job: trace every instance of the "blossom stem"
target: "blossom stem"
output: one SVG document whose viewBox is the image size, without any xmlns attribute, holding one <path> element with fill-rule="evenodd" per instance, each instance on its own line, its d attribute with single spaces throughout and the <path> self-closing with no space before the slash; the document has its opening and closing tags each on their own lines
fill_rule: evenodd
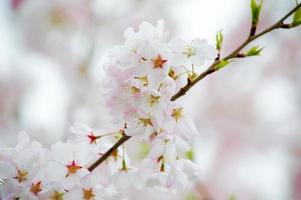
<svg viewBox="0 0 301 200">
<path fill-rule="evenodd" d="M 131 138 L 131 136 L 123 135 L 111 148 L 107 151 L 97 160 L 87 169 L 91 172 L 92 171 L 103 162 L 110 156 L 113 151 L 118 150 L 116 149 L 129 139 Z"/>
<path fill-rule="evenodd" d="M 186 92 L 191 89 L 190 88 L 210 74 L 215 72 L 221 69 L 217 67 L 221 60 L 229 60 L 235 58 L 239 58 L 240 52 L 243 48 L 253 41 L 262 36 L 270 32 L 280 28 L 284 29 L 288 29 L 296 27 L 298 25 L 286 24 L 283 22 L 290 16 L 298 9 L 301 7 L 301 3 L 300 3 L 273 25 L 268 28 L 257 34 L 251 35 L 238 47 L 233 51 L 222 59 L 218 59 L 213 62 L 209 68 L 203 72 L 197 77 L 191 81 L 190 81 L 175 94 L 171 99 L 171 101 L 174 101 L 180 97 L 186 94 Z M 124 134 L 107 152 L 106 152 L 87 169 L 91 172 L 92 171 L 103 162 L 111 155 L 111 153 L 118 149 L 121 145 L 131 138 L 131 136 L 128 136 Z"/>
<path fill-rule="evenodd" d="M 262 36 L 268 33 L 277 29 L 288 29 L 296 27 L 297 25 L 290 24 L 286 24 L 283 22 L 297 10 L 301 7 L 301 3 L 300 3 L 295 7 L 283 17 L 273 25 L 259 33 L 254 35 L 254 36 L 250 35 L 242 44 L 229 54 L 223 58 L 217 60 L 213 62 L 209 68 L 202 73 L 196 78 L 192 81 L 189 82 L 176 93 L 171 99 L 171 101 L 174 101 L 180 97 L 186 94 L 186 93 L 190 88 L 210 74 L 215 72 L 219 70 L 220 69 L 216 66 L 220 63 L 221 60 L 228 60 L 239 57 L 240 53 L 239 52 L 246 46 L 253 41 Z"/>
<path fill-rule="evenodd" d="M 99 137 L 103 137 L 107 136 L 116 135 L 120 133 L 118 132 L 110 132 L 112 133 L 108 133 L 101 135 L 99 135 Z"/>
</svg>

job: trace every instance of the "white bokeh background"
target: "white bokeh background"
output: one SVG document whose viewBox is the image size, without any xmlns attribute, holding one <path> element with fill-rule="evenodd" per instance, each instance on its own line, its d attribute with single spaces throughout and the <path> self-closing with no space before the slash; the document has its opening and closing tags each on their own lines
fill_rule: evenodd
<svg viewBox="0 0 301 200">
<path fill-rule="evenodd" d="M 122 42 L 123 29 L 130 26 L 136 27 L 143 21 L 155 22 L 159 19 L 164 19 L 171 35 L 187 39 L 198 37 L 206 38 L 214 45 L 216 31 L 222 29 L 225 37 L 223 55 L 232 50 L 247 36 L 249 29 L 249 1 L 233 0 L 224 1 L 218 0 L 136 0 L 112 1 L 98 0 L 91 1 L 79 0 L 1 0 L 0 5 L 0 146 L 14 145 L 17 133 L 21 130 L 25 130 L 35 139 L 49 145 L 60 139 L 65 139 L 69 133 L 69 126 L 76 122 L 81 122 L 108 132 L 113 129 L 102 98 L 102 80 L 104 76 L 102 66 L 106 59 L 106 50 Z M 226 199 L 233 195 L 238 199 L 249 200 L 301 200 L 301 44 L 301 31 L 300 27 L 293 30 L 276 31 L 253 43 L 265 46 L 262 56 L 235 61 L 232 65 L 209 77 L 201 82 L 181 99 L 197 123 L 200 133 L 194 143 L 195 160 L 202 169 L 203 174 L 196 188 L 190 189 L 193 195 L 174 196 L 170 194 L 150 194 L 149 199 Z M 295 0 L 264 1 L 263 14 L 259 30 L 271 24 L 283 15 L 295 5 Z M 143 195 L 133 191 L 133 199 L 137 199 Z"/>
</svg>

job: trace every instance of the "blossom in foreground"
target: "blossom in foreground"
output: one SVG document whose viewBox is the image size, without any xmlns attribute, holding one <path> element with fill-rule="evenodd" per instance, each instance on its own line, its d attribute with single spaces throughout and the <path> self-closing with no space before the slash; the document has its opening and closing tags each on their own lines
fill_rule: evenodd
<svg viewBox="0 0 301 200">
<path fill-rule="evenodd" d="M 19 134 L 17 146 L 13 148 L 6 148 L 0 149 L 0 178 L 2 182 L 0 185 L 0 197 L 5 200 L 16 199 L 22 200 L 41 199 L 81 199 L 85 200 L 90 199 L 113 199 L 119 195 L 117 188 L 110 184 L 109 180 L 118 170 L 117 169 L 120 162 L 116 162 L 115 159 L 108 159 L 107 163 L 93 172 L 89 172 L 87 168 L 91 162 L 98 158 L 99 155 L 95 155 L 93 148 L 87 148 L 86 144 L 78 140 L 83 136 L 74 134 L 75 140 L 67 143 L 61 142 L 57 142 L 49 148 L 43 148 L 41 144 L 35 141 L 31 141 L 25 131 Z M 118 153 L 114 156 L 121 157 Z M 86 126 L 81 127 L 85 128 Z"/>
</svg>

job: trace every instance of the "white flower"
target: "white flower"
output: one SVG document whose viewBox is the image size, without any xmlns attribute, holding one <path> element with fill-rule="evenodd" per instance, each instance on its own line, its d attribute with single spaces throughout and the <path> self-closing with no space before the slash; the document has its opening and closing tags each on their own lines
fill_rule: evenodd
<svg viewBox="0 0 301 200">
<path fill-rule="evenodd" d="M 118 171 L 112 175 L 110 179 L 110 183 L 120 190 L 124 190 L 130 188 L 135 187 L 135 179 L 136 177 L 134 172 L 133 170 L 135 169 L 129 169 L 127 170 L 122 170 Z"/>
<path fill-rule="evenodd" d="M 68 200 L 72 200 L 76 199 L 81 200 L 79 199 L 86 200 L 94 200 L 113 199 L 117 194 L 116 190 L 115 188 L 111 186 L 103 187 L 103 186 L 99 184 L 99 180 L 97 174 L 93 174 L 91 173 L 81 179 L 80 185 L 76 186 L 65 195 L 64 199 Z"/>
<path fill-rule="evenodd" d="M 39 199 L 52 200 L 64 200 L 66 196 L 67 192 L 59 183 L 54 183 L 52 184 L 48 184 L 44 186 L 46 189 L 46 191 L 41 193 L 39 197 L 41 198 Z"/>
<path fill-rule="evenodd" d="M 157 131 L 154 128 L 154 122 L 151 116 L 143 112 L 135 111 L 128 113 L 128 114 L 125 118 L 127 122 L 125 132 L 126 135 L 132 136 L 136 136 L 140 135 L 141 136 L 146 140 L 147 140 L 149 136 Z"/>
<path fill-rule="evenodd" d="M 162 125 L 167 132 L 172 133 L 176 133 L 184 139 L 186 140 L 190 139 L 194 136 L 197 135 L 198 131 L 194 122 L 185 112 L 184 108 L 178 104 L 174 103 L 169 105 L 171 106 L 170 107 L 167 112 L 165 120 Z"/>
<path fill-rule="evenodd" d="M 128 28 L 124 33 L 125 40 L 125 44 L 127 44 L 132 40 L 137 40 L 137 38 L 142 38 L 145 40 L 154 40 L 163 42 L 167 41 L 169 35 L 168 31 L 165 30 L 165 22 L 162 20 L 158 20 L 156 25 L 155 27 L 151 24 L 147 22 L 144 22 L 139 25 L 139 31 L 137 32 L 135 32 L 133 28 Z"/>
<path fill-rule="evenodd" d="M 72 126 L 71 125 L 70 131 L 76 135 L 76 139 L 75 137 L 76 142 L 85 142 L 92 145 L 96 145 L 98 141 L 97 141 L 101 136 L 96 133 L 96 131 L 95 131 L 89 127 L 83 124 L 82 124 L 77 123 Z"/>
<path fill-rule="evenodd" d="M 149 159 L 158 162 L 156 163 L 164 164 L 173 165 L 177 159 L 178 159 L 184 156 L 186 152 L 190 150 L 191 149 L 190 145 L 178 136 L 176 135 L 170 135 L 163 133 L 160 134 L 151 144 L 151 150 L 148 156 Z"/>
<path fill-rule="evenodd" d="M 75 124 L 70 128 L 71 132 L 73 132 L 75 137 L 71 140 L 68 142 L 74 144 L 78 146 L 79 149 L 84 148 L 89 156 L 91 160 L 96 159 L 98 158 L 100 153 L 104 153 L 107 149 L 111 147 L 112 145 L 111 138 L 120 133 L 120 131 L 112 132 L 108 133 L 104 133 L 104 131 L 96 130 L 94 130 L 87 126 L 83 124 L 77 124 L 79 123 Z"/>
<path fill-rule="evenodd" d="M 6 157 L 6 159 L 0 159 L 0 177 L 4 182 L 1 186 L 0 191 L 3 198 L 10 197 L 18 197 L 22 199 L 33 199 L 37 198 L 40 193 L 43 189 L 44 179 L 44 169 L 46 165 L 46 150 L 42 148 L 41 144 L 35 141 L 31 142 L 28 136 L 25 132 L 21 132 L 18 137 L 18 142 L 15 148 L 10 148 L 3 150 L 0 154 L 7 154 L 0 157 Z"/>
<path fill-rule="evenodd" d="M 80 178 L 87 174 L 88 174 L 88 170 L 84 167 L 90 162 L 91 159 L 89 154 L 86 150 L 84 146 L 68 144 L 68 143 L 57 142 L 56 144 L 52 145 L 51 150 L 53 160 L 49 163 L 47 170 L 47 177 L 50 182 L 61 182 L 62 186 L 67 190 L 80 183 Z"/>
<path fill-rule="evenodd" d="M 187 43 L 181 40 L 173 40 L 169 41 L 168 35 L 164 28 L 164 23 L 160 20 L 155 27 L 148 23 L 143 23 L 139 26 L 139 30 L 136 32 L 131 28 L 125 31 L 125 45 L 114 48 L 110 53 L 109 62 L 106 66 L 106 71 L 108 74 L 108 80 L 106 85 L 109 89 L 106 94 L 107 98 L 107 104 L 112 114 L 114 123 L 128 125 L 127 134 L 133 136 L 140 136 L 145 133 L 144 139 L 148 138 L 153 132 L 162 132 L 162 129 L 170 133 L 178 134 L 187 139 L 197 132 L 194 124 L 189 117 L 183 114 L 181 106 L 175 108 L 173 102 L 169 101 L 172 97 L 187 81 L 188 76 L 192 74 L 197 74 L 193 65 L 202 65 L 208 61 L 213 61 L 216 53 L 214 47 L 207 44 L 206 40 L 199 39 L 195 39 Z M 138 122 L 145 121 L 147 126 L 141 126 Z M 144 116 L 139 116 L 142 112 Z"/>
<path fill-rule="evenodd" d="M 187 43 L 182 40 L 178 39 L 171 40 L 169 44 L 171 49 L 174 53 L 174 57 L 173 64 L 177 65 L 181 64 L 185 65 L 190 64 L 190 65 L 199 66 L 203 65 L 206 61 L 213 61 L 217 54 L 216 50 L 213 46 L 209 45 L 205 39 L 196 38 Z"/>
</svg>

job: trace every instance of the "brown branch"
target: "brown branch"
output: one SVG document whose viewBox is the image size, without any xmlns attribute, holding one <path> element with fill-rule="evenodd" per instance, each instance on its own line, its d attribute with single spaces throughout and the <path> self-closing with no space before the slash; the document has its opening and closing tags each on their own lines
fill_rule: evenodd
<svg viewBox="0 0 301 200">
<path fill-rule="evenodd" d="M 270 27 L 256 35 L 252 36 L 250 36 L 246 39 L 244 43 L 243 43 L 231 53 L 220 60 L 228 60 L 233 58 L 237 58 L 238 55 L 238 57 L 240 51 L 251 42 L 260 37 L 276 29 L 280 28 L 284 28 L 286 29 L 295 27 L 297 25 L 285 24 L 284 25 L 284 21 L 299 8 L 301 7 L 301 4 L 298 4 L 298 5 L 276 23 Z M 185 94 L 189 89 L 197 83 L 208 75 L 215 72 L 219 70 L 219 69 L 215 67 L 221 62 L 219 60 L 215 60 L 209 68 L 202 73 L 195 79 L 179 90 L 171 99 L 171 101 L 174 101 Z M 111 153 L 118 149 L 118 147 L 122 145 L 124 143 L 131 138 L 131 136 L 123 135 L 114 145 L 97 160 L 87 169 L 91 172 L 92 171 L 103 162 L 111 155 Z"/>
<path fill-rule="evenodd" d="M 205 78 L 206 76 L 219 70 L 220 69 L 216 67 L 220 62 L 220 60 L 227 60 L 239 57 L 239 52 L 246 46 L 253 41 L 262 36 L 274 30 L 281 28 L 287 29 L 296 27 L 297 25 L 288 24 L 284 24 L 284 21 L 298 9 L 301 7 L 301 3 L 300 3 L 293 9 L 287 14 L 273 25 L 259 33 L 253 36 L 249 36 L 242 44 L 228 55 L 223 58 L 219 60 L 214 61 L 208 69 L 203 72 L 195 79 L 186 84 L 187 85 L 183 87 L 170 99 L 173 101 L 182 96 L 193 86 L 201 80 Z"/>
<path fill-rule="evenodd" d="M 112 153 L 113 152 L 118 149 L 119 145 L 120 146 L 129 139 L 131 138 L 131 136 L 123 135 L 111 148 L 107 151 L 97 160 L 87 169 L 91 172 L 92 171 L 99 165 L 109 157 Z"/>
</svg>

